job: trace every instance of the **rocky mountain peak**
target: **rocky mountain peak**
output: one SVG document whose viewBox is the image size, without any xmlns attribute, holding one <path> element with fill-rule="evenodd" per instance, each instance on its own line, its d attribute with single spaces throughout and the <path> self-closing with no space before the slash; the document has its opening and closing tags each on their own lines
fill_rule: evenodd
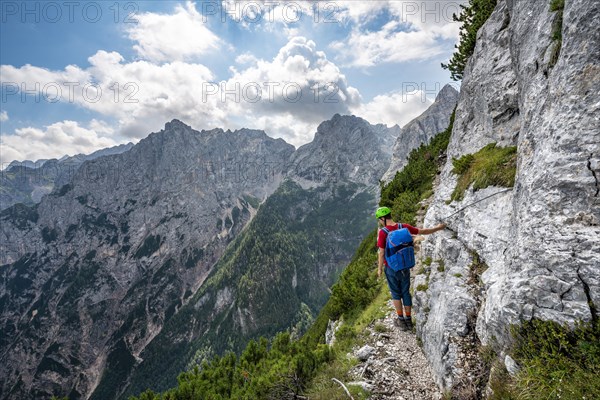
<svg viewBox="0 0 600 400">
<path fill-rule="evenodd" d="M 388 169 L 383 175 L 382 179 L 387 182 L 391 181 L 396 173 L 406 165 L 408 156 L 412 150 L 418 147 L 423 143 L 427 143 L 433 137 L 447 128 L 450 121 L 450 117 L 459 99 L 459 92 L 451 85 L 447 83 L 439 92 L 434 103 L 422 114 L 405 125 L 397 135 L 396 141 L 394 145 L 392 159 Z"/>
<path fill-rule="evenodd" d="M 174 119 L 169 122 L 166 123 L 164 129 L 165 131 L 180 130 L 191 130 L 192 128 L 178 119 Z"/>
<path fill-rule="evenodd" d="M 315 139 L 325 140 L 340 139 L 349 132 L 348 128 L 353 128 L 350 130 L 354 130 L 364 128 L 368 131 L 371 126 L 368 122 L 361 118 L 353 115 L 341 115 L 336 113 L 330 120 L 323 121 L 317 128 L 317 132 L 315 134 Z"/>
<path fill-rule="evenodd" d="M 458 90 L 456 90 L 454 86 L 450 84 L 446 84 L 440 91 L 436 97 L 435 102 L 437 103 L 454 102 L 458 101 L 459 94 L 460 94 Z"/>
<path fill-rule="evenodd" d="M 353 115 L 345 115 L 335 114 L 331 119 L 323 122 L 319 125 L 313 141 L 300 147 L 293 155 L 287 174 L 294 179 L 307 180 L 314 184 L 329 184 L 341 180 L 348 180 L 376 186 L 380 176 L 389 164 L 390 157 L 389 144 L 394 131 L 373 125 L 361 118 Z"/>
</svg>

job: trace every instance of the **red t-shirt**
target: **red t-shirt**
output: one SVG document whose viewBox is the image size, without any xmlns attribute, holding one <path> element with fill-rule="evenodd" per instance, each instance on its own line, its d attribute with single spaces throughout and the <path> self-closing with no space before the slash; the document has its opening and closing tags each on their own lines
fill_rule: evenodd
<svg viewBox="0 0 600 400">
<path fill-rule="evenodd" d="M 386 232 L 380 229 L 378 233 L 377 247 L 385 249 L 387 236 Z M 401 224 L 402 228 L 407 228 L 412 235 L 416 235 L 419 234 L 419 229 L 408 224 Z M 390 232 L 399 229 L 399 223 L 394 225 L 386 226 L 386 227 Z M 384 257 L 384 265 L 387 266 L 387 262 Z"/>
</svg>

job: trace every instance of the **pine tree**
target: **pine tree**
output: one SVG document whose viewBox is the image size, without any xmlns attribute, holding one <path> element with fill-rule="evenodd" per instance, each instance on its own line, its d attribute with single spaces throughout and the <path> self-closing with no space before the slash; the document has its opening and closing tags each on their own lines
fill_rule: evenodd
<svg viewBox="0 0 600 400">
<path fill-rule="evenodd" d="M 459 44 L 455 46 L 456 50 L 448 64 L 442 64 L 442 68 L 450 70 L 452 79 L 456 81 L 462 80 L 465 67 L 468 60 L 473 53 L 475 48 L 477 32 L 486 21 L 492 13 L 496 5 L 497 0 L 470 0 L 468 6 L 460 5 L 462 11 L 459 16 L 453 14 L 453 20 L 462 23 L 460 30 Z"/>
</svg>

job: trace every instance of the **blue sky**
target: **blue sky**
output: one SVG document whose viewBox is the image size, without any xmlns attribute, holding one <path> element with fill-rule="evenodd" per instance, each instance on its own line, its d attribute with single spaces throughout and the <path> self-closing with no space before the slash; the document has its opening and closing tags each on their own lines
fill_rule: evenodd
<svg viewBox="0 0 600 400">
<path fill-rule="evenodd" d="M 459 28 L 451 19 L 452 12 L 458 11 L 458 2 L 442 0 L 360 2 L 356 1 L 224 1 L 70 2 L 0 1 L 0 154 L 3 167 L 13 160 L 49 158 L 91 152 L 101 148 L 138 140 L 162 128 L 167 121 L 177 118 L 198 129 L 250 127 L 265 130 L 270 136 L 280 137 L 297 146 L 310 141 L 319 123 L 337 113 L 358 115 L 373 123 L 404 124 L 424 111 L 444 84 L 451 83 L 448 72 L 439 66 L 451 57 Z"/>
</svg>

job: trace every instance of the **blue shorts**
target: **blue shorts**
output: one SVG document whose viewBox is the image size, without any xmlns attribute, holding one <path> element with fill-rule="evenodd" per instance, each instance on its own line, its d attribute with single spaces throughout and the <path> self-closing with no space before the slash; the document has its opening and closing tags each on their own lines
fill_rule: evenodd
<svg viewBox="0 0 600 400">
<path fill-rule="evenodd" d="M 393 300 L 402 300 L 404 306 L 412 306 L 412 301 L 409 289 L 410 287 L 410 269 L 405 269 L 397 271 L 393 270 L 387 266 L 384 266 L 385 272 L 386 277 L 391 294 Z"/>
</svg>

